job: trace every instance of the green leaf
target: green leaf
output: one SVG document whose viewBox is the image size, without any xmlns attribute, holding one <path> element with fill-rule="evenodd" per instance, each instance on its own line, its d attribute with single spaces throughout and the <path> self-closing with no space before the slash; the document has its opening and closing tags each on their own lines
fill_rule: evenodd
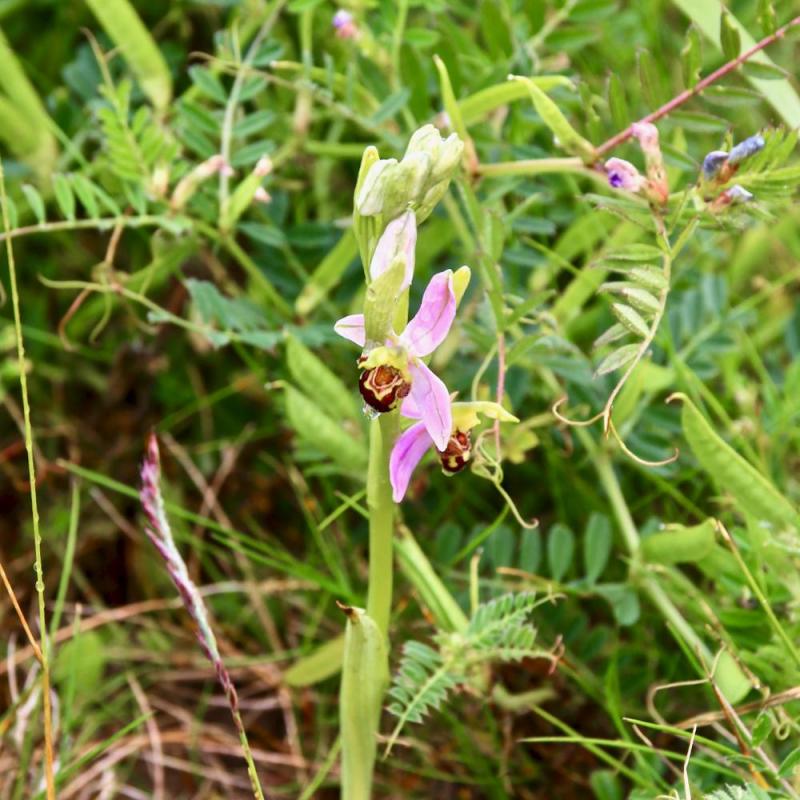
<svg viewBox="0 0 800 800">
<path fill-rule="evenodd" d="M 779 767 L 778 773 L 780 777 L 791 779 L 795 777 L 799 770 L 800 766 L 800 748 L 796 748 L 788 754 L 781 763 Z"/>
<path fill-rule="evenodd" d="M 69 176 L 71 186 L 87 213 L 89 217 L 93 219 L 99 217 L 100 211 L 97 197 L 95 193 L 93 185 L 90 180 L 80 173 L 75 173 Z"/>
<path fill-rule="evenodd" d="M 288 420 L 300 438 L 319 451 L 348 469 L 358 471 L 365 468 L 367 459 L 366 447 L 363 442 L 356 439 L 343 428 L 340 420 L 333 420 L 322 408 L 290 384 L 286 389 L 286 408 Z"/>
<path fill-rule="evenodd" d="M 638 353 L 640 346 L 636 344 L 628 344 L 620 347 L 613 351 L 603 359 L 595 371 L 595 376 L 602 376 L 614 371 L 626 365 L 635 358 Z"/>
<path fill-rule="evenodd" d="M 131 70 L 136 77 L 142 89 L 159 112 L 167 111 L 172 95 L 172 80 L 166 62 L 147 28 L 146 28 L 129 0 L 86 0 L 88 5 L 111 39 L 121 50 Z"/>
<path fill-rule="evenodd" d="M 523 83 L 526 87 L 538 114 L 550 130 L 557 141 L 559 146 L 571 154 L 579 156 L 587 162 L 593 161 L 595 156 L 593 145 L 581 136 L 571 125 L 554 101 L 532 81 L 528 77 L 511 75 L 508 79 Z"/>
<path fill-rule="evenodd" d="M 597 800 L 623 800 L 624 794 L 618 775 L 613 771 L 609 769 L 594 770 L 590 776 L 589 782 L 596 799 Z"/>
<path fill-rule="evenodd" d="M 550 529 L 547 540 L 547 555 L 549 571 L 554 580 L 560 582 L 564 577 L 569 569 L 573 559 L 575 546 L 575 537 L 571 530 L 561 523 L 556 523 Z"/>
<path fill-rule="evenodd" d="M 773 729 L 772 718 L 769 712 L 760 712 L 753 725 L 751 731 L 752 745 L 754 748 L 759 747 L 768 739 L 771 734 Z"/>
<path fill-rule="evenodd" d="M 283 677 L 287 685 L 296 688 L 312 686 L 336 674 L 342 667 L 345 644 L 345 635 L 340 635 L 318 647 L 311 653 L 295 662 L 289 669 L 284 672 Z"/>
<path fill-rule="evenodd" d="M 0 135 L 8 144 L 10 149 L 26 161 L 41 178 L 48 177 L 57 157 L 56 139 L 52 133 L 52 122 L 44 104 L 2 31 L 0 29 L 0 85 L 5 96 L 0 98 Z"/>
<path fill-rule="evenodd" d="M 616 621 L 621 626 L 631 626 L 639 619 L 641 610 L 638 596 L 634 589 L 626 584 L 606 583 L 596 585 L 593 590 L 605 599 L 610 605 Z"/>
<path fill-rule="evenodd" d="M 640 50 L 637 56 L 638 68 L 638 75 L 643 95 L 648 106 L 652 108 L 658 107 L 662 101 L 661 85 L 657 66 L 650 52 L 646 50 Z"/>
<path fill-rule="evenodd" d="M 22 184 L 21 188 L 31 209 L 39 224 L 43 224 L 46 218 L 45 213 L 45 205 L 41 195 L 31 184 Z"/>
<path fill-rule="evenodd" d="M 751 83 L 791 128 L 800 127 L 800 97 L 788 81 L 763 80 L 749 75 L 745 75 Z M 716 46 L 720 45 L 720 19 L 723 6 L 720 0 L 672 0 L 694 23 L 704 36 Z M 731 15 L 731 22 L 739 31 L 742 47 L 747 50 L 756 44 L 755 40 L 739 21 Z M 750 59 L 748 63 L 774 64 L 764 52 L 758 52 Z"/>
<path fill-rule="evenodd" d="M 208 68 L 196 65 L 192 67 L 188 70 L 190 78 L 201 93 L 221 104 L 227 103 L 227 94 L 221 82 L 217 76 L 211 72 Z"/>
<path fill-rule="evenodd" d="M 754 61 L 746 63 L 742 66 L 742 71 L 748 76 L 761 80 L 785 80 L 789 77 L 789 73 L 785 70 L 775 65 L 767 64 L 762 64 Z"/>
<path fill-rule="evenodd" d="M 307 396 L 314 398 L 316 402 L 336 417 L 359 421 L 361 416 L 354 398 L 354 392 L 345 385 L 340 378 L 331 371 L 324 362 L 313 353 L 294 336 L 288 335 L 286 348 L 287 366 L 294 381 Z"/>
<path fill-rule="evenodd" d="M 708 556 L 715 546 L 716 536 L 715 520 L 709 519 L 698 525 L 690 527 L 675 525 L 666 530 L 642 538 L 640 552 L 647 562 L 669 565 L 680 563 L 694 563 Z"/>
<path fill-rule="evenodd" d="M 750 691 L 752 687 L 750 680 L 728 650 L 724 650 L 716 661 L 716 668 L 714 672 L 714 679 L 721 692 L 730 703 L 735 705 L 742 701 Z"/>
<path fill-rule="evenodd" d="M 630 332 L 644 339 L 649 333 L 649 327 L 641 316 L 636 310 L 629 306 L 621 303 L 613 303 L 611 307 L 612 311 L 622 325 L 626 327 Z"/>
<path fill-rule="evenodd" d="M 62 173 L 57 173 L 53 175 L 53 188 L 55 197 L 58 205 L 64 218 L 68 220 L 75 220 L 75 198 L 67 178 Z"/>
<path fill-rule="evenodd" d="M 616 72 L 612 72 L 609 77 L 607 91 L 609 108 L 615 128 L 620 129 L 626 128 L 629 124 L 631 118 L 625 93 L 625 89 L 622 81 Z"/>
<path fill-rule="evenodd" d="M 695 25 L 691 25 L 687 32 L 685 44 L 681 51 L 681 59 L 683 78 L 685 85 L 689 88 L 693 88 L 700 78 L 700 71 L 702 63 L 702 47 L 699 33 Z"/>
<path fill-rule="evenodd" d="M 325 256 L 307 280 L 295 303 L 295 310 L 302 316 L 309 314 L 316 306 L 326 298 L 331 290 L 338 285 L 339 281 L 349 265 L 356 256 L 358 251 L 356 240 L 352 229 L 347 229 L 337 243 Z"/>
<path fill-rule="evenodd" d="M 388 658 L 384 636 L 375 623 L 361 608 L 346 608 L 347 618 L 340 695 L 340 728 L 342 740 L 341 776 L 343 797 L 366 798 L 371 796 L 372 777 L 377 745 L 376 735 L 383 697 L 388 683 Z"/>
<path fill-rule="evenodd" d="M 583 548 L 585 576 L 589 583 L 595 583 L 606 568 L 611 553 L 612 543 L 612 534 L 610 522 L 606 516 L 593 511 L 589 518 L 584 534 Z"/>
<path fill-rule="evenodd" d="M 617 261 L 643 261 L 645 262 L 659 260 L 663 257 L 663 252 L 656 246 L 640 243 L 632 243 L 603 254 L 601 263 Z"/>
<path fill-rule="evenodd" d="M 447 114 L 453 129 L 465 143 L 469 141 L 469 135 L 457 101 L 455 95 L 447 68 L 443 60 L 436 54 L 433 60 L 439 76 L 440 88 L 444 110 Z"/>
<path fill-rule="evenodd" d="M 517 100 L 528 97 L 528 88 L 524 83 L 517 81 L 507 81 L 494 85 L 478 91 L 458 102 L 459 107 L 463 122 L 467 126 L 477 123 L 493 110 Z M 567 76 L 556 75 L 541 75 L 528 78 L 543 91 L 549 91 L 559 86 L 571 89 L 575 87 Z"/>
<path fill-rule="evenodd" d="M 800 520 L 797 511 L 787 499 L 776 490 L 773 484 L 724 441 L 712 428 L 707 420 L 685 395 L 676 395 L 683 401 L 682 424 L 685 436 L 695 456 L 704 470 L 721 491 L 730 494 L 739 508 L 757 519 L 767 521 L 779 531 L 786 529 L 795 530 Z"/>
<path fill-rule="evenodd" d="M 733 16 L 725 9 L 722 12 L 720 22 L 720 42 L 722 50 L 726 60 L 731 61 L 737 58 L 741 51 L 741 36 L 739 31 L 735 24 Z"/>
<path fill-rule="evenodd" d="M 773 34 L 777 28 L 777 21 L 775 9 L 772 0 L 758 0 L 758 21 L 765 37 Z"/>
</svg>

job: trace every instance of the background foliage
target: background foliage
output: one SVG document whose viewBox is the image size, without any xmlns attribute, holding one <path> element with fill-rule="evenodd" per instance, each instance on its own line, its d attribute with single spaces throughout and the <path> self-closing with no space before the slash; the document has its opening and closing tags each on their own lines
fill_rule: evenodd
<svg viewBox="0 0 800 800">
<path fill-rule="evenodd" d="M 757 197 L 751 213 L 698 229 L 675 264 L 667 314 L 650 353 L 618 400 L 613 420 L 632 450 L 653 460 L 681 451 L 675 463 L 651 469 L 628 459 L 596 429 L 565 428 L 549 410 L 566 393 L 572 409 L 599 410 L 613 385 L 613 376 L 596 377 L 592 342 L 614 322 L 598 263 L 624 245 L 652 243 L 597 180 L 575 171 L 493 175 L 494 163 L 562 156 L 522 84 L 506 83 L 507 74 L 564 76 L 543 87 L 586 140 L 598 145 L 790 18 L 793 2 L 731 2 L 721 39 L 719 3 L 616 0 L 352 2 L 361 37 L 341 40 L 332 29 L 333 4 L 313 0 L 54 3 L 50 0 L 0 1 L 0 131 L 17 268 L 34 430 L 48 624 L 52 627 L 58 776 L 62 797 L 247 797 L 250 790 L 223 701 L 158 556 L 144 536 L 136 496 L 138 466 L 149 429 L 160 435 L 166 492 L 176 537 L 212 611 L 265 786 L 272 797 L 336 797 L 338 601 L 363 605 L 366 533 L 363 498 L 367 422 L 359 409 L 353 353 L 331 331 L 334 319 L 359 307 L 363 279 L 349 225 L 355 179 L 365 145 L 399 158 L 411 132 L 443 111 L 441 60 L 482 169 L 461 179 L 420 232 L 417 275 L 469 263 L 477 277 L 462 307 L 460 327 L 435 357 L 452 387 L 468 395 L 475 372 L 503 335 L 506 397 L 522 424 L 504 431 L 504 488 L 537 531 L 523 530 L 492 483 L 468 472 L 449 480 L 430 468 L 415 476 L 401 517 L 465 614 L 471 615 L 471 588 L 486 602 L 522 590 L 516 610 L 493 604 L 520 648 L 483 638 L 474 616 L 456 651 L 443 614 L 421 590 L 402 544 L 392 643 L 399 713 L 416 679 L 458 654 L 505 651 L 509 664 L 446 676 L 435 696 L 414 709 L 377 774 L 378 797 L 729 797 L 796 796 L 798 649 L 797 507 L 800 502 L 800 246 L 793 137 L 785 140 L 789 171 L 744 183 Z M 659 122 L 672 188 L 693 184 L 705 153 L 772 126 L 800 125 L 797 77 L 790 73 L 798 59 L 797 37 L 770 46 L 760 65 L 735 72 Z M 32 528 L 12 309 L 8 298 L 0 310 L 0 497 L 3 563 L 26 617 L 35 618 Z M 0 795 L 25 799 L 42 791 L 41 723 L 35 661 L 4 593 Z M 198 164 L 221 152 L 236 172 L 202 180 L 184 203 L 173 190 Z M 494 397 L 498 364 L 492 359 L 477 385 L 478 394 Z M 719 657 L 712 686 L 693 641 Z M 249 177 L 264 154 L 273 160 L 270 175 Z M 699 724 L 687 773 L 684 762 L 693 723 Z M 629 143 L 614 153 L 637 161 Z"/>
</svg>

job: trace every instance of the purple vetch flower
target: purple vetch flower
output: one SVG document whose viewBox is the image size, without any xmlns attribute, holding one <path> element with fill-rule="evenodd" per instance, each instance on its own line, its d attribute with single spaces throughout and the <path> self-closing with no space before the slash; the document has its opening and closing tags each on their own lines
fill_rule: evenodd
<svg viewBox="0 0 800 800">
<path fill-rule="evenodd" d="M 517 422 L 517 418 L 506 411 L 499 404 L 490 402 L 461 402 L 451 403 L 451 415 L 452 421 L 446 448 L 441 448 L 435 443 L 423 419 L 423 411 L 412 393 L 403 402 L 400 413 L 406 418 L 418 420 L 397 438 L 390 456 L 390 477 L 394 502 L 401 502 L 406 492 L 413 472 L 426 453 L 436 445 L 443 474 L 453 475 L 465 468 L 472 455 L 471 430 L 480 423 L 480 414 L 503 421 Z"/>
<path fill-rule="evenodd" d="M 731 202 L 748 202 L 752 200 L 754 196 L 753 194 L 739 185 L 735 184 L 726 190 L 725 194 L 727 195 Z"/>
<path fill-rule="evenodd" d="M 657 157 L 661 158 L 658 129 L 652 123 L 646 122 L 636 122 L 631 125 L 631 131 L 633 136 L 638 140 L 642 150 L 647 158 Z"/>
<path fill-rule="evenodd" d="M 344 9 L 340 9 L 333 15 L 332 24 L 338 37 L 342 39 L 354 39 L 358 33 L 358 28 L 351 13 Z"/>
<path fill-rule="evenodd" d="M 451 435 L 452 420 L 449 393 L 445 385 L 422 360 L 436 349 L 446 337 L 454 320 L 457 303 L 452 270 L 446 270 L 433 276 L 426 288 L 418 311 L 400 335 L 392 333 L 386 343 L 373 347 L 358 360 L 362 372 L 358 385 L 365 402 L 378 412 L 386 412 L 395 408 L 407 396 L 412 397 L 425 428 L 438 450 L 445 451 Z M 366 334 L 363 314 L 354 314 L 339 320 L 334 326 L 337 333 L 362 347 L 366 346 Z"/>
<path fill-rule="evenodd" d="M 712 180 L 718 176 L 725 163 L 728 161 L 729 155 L 726 151 L 716 150 L 708 153 L 704 158 L 702 167 L 703 177 L 707 180 Z"/>
<path fill-rule="evenodd" d="M 605 162 L 604 168 L 608 177 L 609 185 L 613 188 L 634 192 L 638 192 L 645 184 L 645 179 L 639 172 L 635 166 L 626 160 L 614 157 Z"/>
<path fill-rule="evenodd" d="M 669 189 L 660 146 L 658 130 L 651 122 L 638 122 L 631 125 L 632 135 L 637 139 L 645 157 L 647 178 L 643 188 L 645 194 L 652 203 L 663 205 L 667 203 L 669 195 Z"/>
<path fill-rule="evenodd" d="M 727 160 L 728 164 L 732 166 L 736 166 L 742 161 L 754 155 L 764 148 L 765 144 L 765 140 L 759 133 L 744 140 L 732 148 Z"/>
<path fill-rule="evenodd" d="M 719 194 L 712 202 L 709 207 L 712 212 L 720 211 L 732 205 L 736 205 L 749 202 L 753 199 L 754 195 L 750 192 L 739 185 L 735 184 Z"/>
</svg>

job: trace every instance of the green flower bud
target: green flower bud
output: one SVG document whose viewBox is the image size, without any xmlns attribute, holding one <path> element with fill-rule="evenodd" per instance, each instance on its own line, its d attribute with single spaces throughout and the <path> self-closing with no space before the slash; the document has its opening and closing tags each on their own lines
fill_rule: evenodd
<svg viewBox="0 0 800 800">
<path fill-rule="evenodd" d="M 382 213 L 384 218 L 391 219 L 403 212 L 411 203 L 416 204 L 422 195 L 431 171 L 431 159 L 426 153 L 416 152 L 408 155 L 398 164 L 385 180 Z"/>
<path fill-rule="evenodd" d="M 442 142 L 439 156 L 434 165 L 431 176 L 434 181 L 449 180 L 462 162 L 464 151 L 464 143 L 455 132 Z"/>
<path fill-rule="evenodd" d="M 396 159 L 379 159 L 369 169 L 356 199 L 356 205 L 359 213 L 365 216 L 377 215 L 382 212 L 388 182 L 392 179 L 398 163 Z"/>
</svg>

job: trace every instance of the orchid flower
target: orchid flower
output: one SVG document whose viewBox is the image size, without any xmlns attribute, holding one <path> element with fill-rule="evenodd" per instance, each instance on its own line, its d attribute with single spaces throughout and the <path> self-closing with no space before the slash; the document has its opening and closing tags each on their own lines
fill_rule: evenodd
<svg viewBox="0 0 800 800">
<path fill-rule="evenodd" d="M 423 411 L 412 392 L 402 403 L 401 415 L 417 421 L 397 438 L 390 457 L 390 477 L 394 501 L 399 503 L 404 497 L 414 470 L 429 449 L 436 446 L 444 475 L 453 475 L 465 468 L 472 454 L 471 430 L 480 423 L 480 414 L 502 421 L 517 422 L 516 418 L 495 402 L 458 402 L 450 404 L 452 421 L 446 448 L 441 448 L 433 439 L 424 420 Z"/>
<path fill-rule="evenodd" d="M 392 411 L 406 396 L 412 397 L 425 429 L 438 450 L 445 451 L 451 438 L 452 420 L 449 392 L 443 381 L 434 374 L 422 359 L 432 353 L 446 337 L 454 320 L 457 302 L 453 270 L 446 270 L 433 276 L 425 290 L 419 310 L 399 335 L 393 332 L 385 344 L 374 347 L 359 359 L 359 366 L 363 370 L 359 383 L 362 396 L 371 407 L 380 412 Z M 338 334 L 362 347 L 367 346 L 364 314 L 354 314 L 339 320 L 334 327 Z"/>
</svg>

